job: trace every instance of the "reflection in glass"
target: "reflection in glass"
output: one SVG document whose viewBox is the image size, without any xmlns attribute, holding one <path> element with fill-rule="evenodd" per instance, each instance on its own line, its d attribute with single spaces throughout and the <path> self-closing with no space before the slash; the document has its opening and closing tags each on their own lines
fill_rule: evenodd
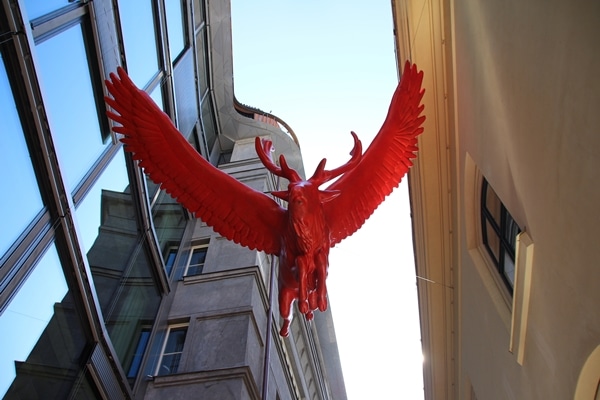
<svg viewBox="0 0 600 400">
<path fill-rule="evenodd" d="M 91 248 L 98 235 L 98 227 L 102 225 L 103 209 L 110 203 L 103 204 L 103 192 L 108 191 L 116 193 L 122 192 L 127 200 L 130 200 L 129 187 L 128 189 L 129 182 L 126 168 L 124 155 L 122 151 L 115 155 L 113 160 L 109 164 L 106 169 L 89 191 L 83 201 L 77 205 L 76 216 L 79 223 L 79 236 L 86 253 Z M 134 218 L 133 209 L 132 214 L 128 217 Z"/>
<path fill-rule="evenodd" d="M 195 85 L 190 85 L 189 82 L 194 82 L 195 76 L 193 55 L 192 51 L 186 51 L 179 59 L 173 73 L 176 109 L 177 117 L 177 127 L 182 134 L 187 137 L 196 124 L 199 118 L 198 111 L 198 95 Z"/>
<path fill-rule="evenodd" d="M 204 10 L 204 1 L 195 1 L 193 2 L 194 6 L 194 15 L 195 27 L 196 29 L 203 23 L 205 19 Z"/>
<path fill-rule="evenodd" d="M 0 182 L 13 193 L 18 194 L 18 208 L 19 212 L 15 212 L 15 196 L 0 196 L 0 218 L 3 227 L 0 231 L 0 258 L 26 227 L 43 206 L 27 147 L 2 58 L 0 54 L 0 110 L 2 110 L 2 132 L 0 136 Z"/>
<path fill-rule="evenodd" d="M 164 260 L 166 272 L 167 276 L 170 276 L 170 274 L 173 268 L 175 261 L 177 255 L 178 249 L 177 247 L 171 247 L 168 251 L 168 253 L 164 256 Z"/>
<path fill-rule="evenodd" d="M 138 87 L 145 87 L 151 79 L 159 70 L 159 63 L 156 34 L 153 11 L 154 8 L 151 0 L 119 0 L 118 5 L 125 50 L 127 70 L 128 74 Z"/>
<path fill-rule="evenodd" d="M 149 94 L 149 95 L 157 105 L 160 109 L 164 111 L 164 106 L 162 92 L 162 88 L 160 84 L 159 83 Z"/>
<path fill-rule="evenodd" d="M 28 17 L 31 20 L 39 17 L 44 15 L 75 2 L 74 0 L 46 0 L 42 1 L 38 0 L 25 0 L 25 7 L 27 11 Z"/>
<path fill-rule="evenodd" d="M 112 161 L 78 207 L 76 215 L 91 271 L 94 285 L 102 313 L 112 344 L 121 363 L 127 368 L 131 367 L 135 361 L 135 352 L 143 330 L 147 327 L 147 322 L 155 319 L 161 296 L 153 271 L 154 267 L 150 257 L 144 233 L 138 225 L 136 215 L 137 210 L 128 185 L 127 174 L 122 151 Z"/>
<path fill-rule="evenodd" d="M 500 243 L 500 239 L 496 231 L 490 221 L 486 221 L 486 243 L 490 250 L 494 258 L 495 263 L 498 263 L 500 259 L 499 251 Z"/>
<path fill-rule="evenodd" d="M 198 34 L 196 38 L 197 46 L 197 50 L 198 78 L 200 94 L 200 99 L 202 100 L 208 90 L 208 83 L 209 85 L 208 76 L 209 72 L 208 68 L 207 55 L 207 51 L 206 28 L 203 28 Z"/>
<path fill-rule="evenodd" d="M 51 393 L 53 398 L 68 398 L 77 379 L 86 345 L 86 340 L 80 320 L 67 285 L 55 247 L 52 246 L 35 267 L 0 317 L 0 343 L 4 344 L 0 357 L 0 396 L 6 394 L 6 398 L 31 399 L 46 398 Z"/>
<path fill-rule="evenodd" d="M 185 211 L 183 207 L 167 193 L 162 188 L 158 194 L 157 199 L 152 208 L 152 218 L 156 234 L 158 239 L 162 254 L 166 254 L 171 247 L 178 246 L 182 238 L 187 220 Z"/>
<path fill-rule="evenodd" d="M 151 327 L 146 327 L 141 330 L 139 339 L 132 359 L 131 364 L 128 370 L 127 377 L 133 385 L 135 379 L 138 375 L 143 357 L 150 338 L 151 331 Z"/>
<path fill-rule="evenodd" d="M 510 283 L 511 287 L 515 286 L 514 285 L 515 265 L 515 263 L 512 257 L 508 254 L 504 254 L 504 265 L 503 267 L 504 271 L 504 275 L 506 278 Z"/>
<path fill-rule="evenodd" d="M 152 218 L 155 231 L 158 239 L 162 254 L 166 254 L 169 247 L 178 246 L 181 240 L 186 222 L 186 213 L 182 206 L 155 183 L 146 175 L 146 180 L 147 190 L 152 210 Z M 150 96 L 161 109 L 163 109 L 162 94 L 160 84 L 150 92 Z"/>
<path fill-rule="evenodd" d="M 44 100 L 53 138 L 58 154 L 63 173 L 70 191 L 74 189 L 92 164 L 96 161 L 104 149 L 90 73 L 81 26 L 76 25 L 39 44 L 36 48 Z M 69 55 L 57 57 L 57 54 Z"/>
<path fill-rule="evenodd" d="M 167 249 L 171 246 L 178 246 L 181 239 L 186 222 L 186 214 L 182 206 L 155 183 L 146 175 L 146 181 L 147 191 L 152 209 L 152 218 L 155 231 L 158 239 L 162 254 L 166 254 Z M 163 109 L 162 94 L 160 84 L 150 92 L 150 96 L 161 109 Z"/>
<path fill-rule="evenodd" d="M 185 45 L 185 38 L 184 23 L 181 0 L 165 0 L 165 4 L 167 21 L 167 28 L 171 63 L 173 62 L 183 50 Z"/>
<path fill-rule="evenodd" d="M 502 204 L 499 198 L 495 192 L 489 184 L 487 184 L 487 189 L 485 195 L 486 208 L 487 208 L 491 216 L 495 222 L 497 226 L 500 226 L 501 220 L 501 208 Z"/>
<path fill-rule="evenodd" d="M 214 116 L 214 110 L 211 99 L 208 95 L 202 104 L 202 118 L 204 130 L 205 138 L 208 148 L 210 153 L 216 141 L 217 134 L 215 121 Z"/>
</svg>

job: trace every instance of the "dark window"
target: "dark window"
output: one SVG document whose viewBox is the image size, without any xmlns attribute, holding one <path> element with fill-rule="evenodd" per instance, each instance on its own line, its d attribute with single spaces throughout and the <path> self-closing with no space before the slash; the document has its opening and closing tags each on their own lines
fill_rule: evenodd
<svg viewBox="0 0 600 400">
<path fill-rule="evenodd" d="M 507 288 L 512 293 L 514 283 L 516 239 L 521 230 L 485 178 L 482 185 L 481 204 L 481 217 L 483 242 L 495 266 Z"/>
<path fill-rule="evenodd" d="M 167 276 L 170 276 L 170 274 L 173 268 L 177 254 L 178 250 L 177 248 L 170 248 L 166 256 L 164 261 L 165 263 L 165 268 Z"/>
<path fill-rule="evenodd" d="M 186 276 L 197 275 L 202 273 L 207 253 L 208 247 L 204 246 L 202 247 L 198 247 L 193 249 L 185 274 Z"/>
<path fill-rule="evenodd" d="M 169 329 L 162 353 L 157 372 L 157 375 L 165 375 L 174 374 L 178 371 L 187 331 L 187 326 L 170 327 Z"/>
<path fill-rule="evenodd" d="M 148 344 L 151 332 L 151 327 L 145 327 L 141 329 L 139 338 L 133 357 L 132 361 L 127 374 L 127 377 L 132 385 L 139 372 L 142 360 Z"/>
</svg>

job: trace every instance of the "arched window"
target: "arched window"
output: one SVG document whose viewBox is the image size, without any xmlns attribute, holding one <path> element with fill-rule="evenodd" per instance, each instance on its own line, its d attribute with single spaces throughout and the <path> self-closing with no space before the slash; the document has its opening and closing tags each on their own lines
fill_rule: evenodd
<svg viewBox="0 0 600 400">
<path fill-rule="evenodd" d="M 600 400 L 600 346 L 597 346 L 587 359 L 581 371 L 579 376 L 575 393 L 574 400 Z"/>
</svg>

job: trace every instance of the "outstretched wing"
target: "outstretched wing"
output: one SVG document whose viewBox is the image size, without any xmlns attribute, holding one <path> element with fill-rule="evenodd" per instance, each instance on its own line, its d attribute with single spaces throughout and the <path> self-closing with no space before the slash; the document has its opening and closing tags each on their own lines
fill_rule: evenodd
<svg viewBox="0 0 600 400">
<path fill-rule="evenodd" d="M 364 154 L 358 166 L 330 185 L 326 190 L 340 190 L 340 195 L 331 201 L 324 203 L 326 218 L 329 225 L 332 246 L 357 231 L 385 198 L 397 186 L 412 164 L 411 159 L 417 157 L 414 153 L 417 149 L 417 136 L 422 133 L 425 116 L 421 116 L 424 106 L 420 103 L 425 90 L 421 88 L 423 73 L 407 61 L 399 84 L 393 96 L 387 116 L 379 132 Z"/>
<path fill-rule="evenodd" d="M 105 81 L 112 98 L 105 96 L 105 100 L 118 114 L 108 111 L 107 116 L 122 126 L 115 126 L 112 130 L 125 136 L 121 140 L 125 145 L 125 150 L 132 153 L 134 158 L 156 184 L 160 184 L 171 196 L 224 237 L 249 248 L 256 249 L 272 254 L 280 254 L 280 235 L 284 228 L 286 211 L 270 198 L 261 192 L 256 191 L 216 168 L 199 155 L 176 128 L 166 114 L 160 110 L 149 96 L 135 86 L 123 69 L 119 67 L 118 76 L 111 74 L 111 81 Z"/>
</svg>

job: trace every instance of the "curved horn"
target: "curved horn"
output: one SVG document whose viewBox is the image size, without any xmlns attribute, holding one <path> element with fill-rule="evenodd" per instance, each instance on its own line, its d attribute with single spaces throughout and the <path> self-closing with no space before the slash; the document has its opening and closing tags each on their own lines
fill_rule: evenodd
<svg viewBox="0 0 600 400">
<path fill-rule="evenodd" d="M 322 159 L 313 175 L 309 180 L 319 185 L 331 180 L 356 167 L 362 158 L 362 145 L 355 132 L 351 131 L 354 141 L 354 146 L 350 154 L 352 157 L 347 163 L 333 170 L 329 171 L 325 170 L 326 158 Z"/>
<path fill-rule="evenodd" d="M 266 168 L 275 175 L 282 177 L 291 182 L 297 182 L 301 180 L 301 178 L 296 171 L 289 167 L 283 155 L 280 155 L 280 159 L 279 159 L 281 167 L 277 166 L 273 161 L 270 155 L 273 150 L 272 141 L 270 140 L 263 140 L 259 137 L 256 137 L 255 142 L 255 147 L 258 157 Z"/>
</svg>

